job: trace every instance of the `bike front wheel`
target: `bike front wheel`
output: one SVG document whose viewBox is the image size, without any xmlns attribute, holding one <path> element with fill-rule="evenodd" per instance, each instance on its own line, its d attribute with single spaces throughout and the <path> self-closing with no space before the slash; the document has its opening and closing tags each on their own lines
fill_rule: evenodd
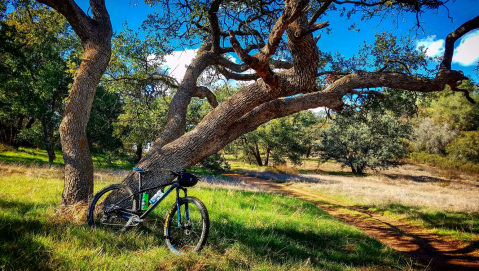
<svg viewBox="0 0 479 271">
<path fill-rule="evenodd" d="M 137 208 L 137 203 L 134 197 L 134 195 L 130 187 L 119 184 L 112 184 L 99 191 L 94 197 L 89 207 L 89 210 L 87 218 L 89 226 L 97 228 L 108 228 L 115 231 L 124 231 L 128 226 L 128 224 L 134 214 L 133 213 Z"/>
<path fill-rule="evenodd" d="M 203 203 L 198 199 L 194 197 L 184 197 L 179 200 L 178 204 L 175 202 L 167 216 L 164 231 L 166 244 L 170 251 L 180 254 L 190 252 L 199 252 L 204 246 L 208 237 L 209 229 L 209 218 L 207 210 Z"/>
</svg>

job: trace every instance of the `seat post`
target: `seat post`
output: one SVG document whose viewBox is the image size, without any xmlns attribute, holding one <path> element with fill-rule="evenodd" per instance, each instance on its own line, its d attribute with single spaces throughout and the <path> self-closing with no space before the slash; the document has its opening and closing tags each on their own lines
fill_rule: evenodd
<svg viewBox="0 0 479 271">
<path fill-rule="evenodd" d="M 139 174 L 139 184 L 138 188 L 139 190 L 137 191 L 141 191 L 142 189 L 142 173 L 144 173 L 140 171 L 138 172 Z M 141 208 L 142 200 L 142 196 L 140 193 L 138 198 L 139 202 L 139 208 Z"/>
</svg>

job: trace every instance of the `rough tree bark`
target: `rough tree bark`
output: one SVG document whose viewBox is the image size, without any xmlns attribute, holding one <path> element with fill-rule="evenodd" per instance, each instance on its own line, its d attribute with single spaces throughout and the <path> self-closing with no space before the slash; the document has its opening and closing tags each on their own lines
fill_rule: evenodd
<svg viewBox="0 0 479 271">
<path fill-rule="evenodd" d="M 138 144 L 136 150 L 135 154 L 136 156 L 137 161 L 138 163 L 141 159 L 143 154 L 143 146 L 142 144 Z"/>
<path fill-rule="evenodd" d="M 65 163 L 65 183 L 60 206 L 67 206 L 77 204 L 87 204 L 93 195 L 93 163 L 89 149 L 86 134 L 86 129 L 96 88 L 109 62 L 111 54 L 111 46 L 112 28 L 109 15 L 106 9 L 104 0 L 90 0 L 90 6 L 92 13 L 92 18 L 83 12 L 73 0 L 38 0 L 38 2 L 48 5 L 66 17 L 72 27 L 81 40 L 83 49 L 83 56 L 82 61 L 74 76 L 74 81 L 66 104 L 65 111 L 60 127 L 60 133 L 63 155 Z"/>
</svg>

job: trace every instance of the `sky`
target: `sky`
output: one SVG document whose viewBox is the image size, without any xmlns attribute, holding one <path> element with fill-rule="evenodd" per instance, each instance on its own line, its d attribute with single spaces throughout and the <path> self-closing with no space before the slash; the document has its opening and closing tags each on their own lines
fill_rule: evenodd
<svg viewBox="0 0 479 271">
<path fill-rule="evenodd" d="M 393 29 L 395 34 L 406 34 L 416 20 L 414 16 L 408 17 L 398 25 L 388 21 L 380 22 L 379 18 L 368 22 L 363 22 L 358 27 L 362 30 L 358 33 L 347 29 L 355 19 L 359 18 L 359 14 L 353 16 L 351 21 L 346 21 L 344 17 L 333 16 L 322 19 L 329 20 L 332 31 L 329 35 L 323 32 L 318 44 L 318 48 L 341 52 L 344 56 L 349 57 L 356 53 L 363 42 L 373 43 L 375 34 Z M 479 0 L 457 0 L 452 4 L 448 4 L 448 10 L 442 7 L 437 14 L 427 13 L 421 17 L 421 22 L 425 22 L 427 31 L 425 34 L 421 33 L 416 38 L 414 42 L 416 47 L 423 46 L 427 49 L 427 54 L 431 56 L 441 55 L 444 51 L 444 42 L 447 35 L 465 22 L 479 15 Z M 140 0 L 106 0 L 107 8 L 109 12 L 114 31 L 121 31 L 123 22 L 127 21 L 130 28 L 137 29 L 150 12 L 151 14 L 154 9 L 145 4 Z M 469 33 L 456 42 L 452 68 L 464 71 L 466 75 L 472 77 L 477 83 L 478 79 L 473 69 L 477 67 L 479 60 L 479 29 Z M 195 55 L 195 50 L 186 50 L 179 52 L 175 52 L 171 55 L 166 57 L 166 65 L 173 71 L 171 75 L 181 81 L 186 70 L 185 65 L 189 64 Z M 83 10 L 87 11 L 89 4 L 89 0 L 75 0 Z M 448 19 L 448 12 L 454 20 Z"/>
</svg>

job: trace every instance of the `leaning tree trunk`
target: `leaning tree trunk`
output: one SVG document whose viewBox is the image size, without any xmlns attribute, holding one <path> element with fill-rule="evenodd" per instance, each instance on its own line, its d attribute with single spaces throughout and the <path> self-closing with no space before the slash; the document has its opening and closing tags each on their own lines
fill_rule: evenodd
<svg viewBox="0 0 479 271">
<path fill-rule="evenodd" d="M 259 80 L 241 90 L 219 105 L 209 114 L 191 131 L 184 135 L 184 124 L 186 108 L 196 87 L 196 80 L 207 65 L 214 65 L 211 61 L 216 56 L 210 51 L 206 51 L 211 47 L 207 45 L 202 47 L 198 52 L 197 57 L 189 67 L 181 84 L 170 106 L 169 121 L 165 133 L 156 140 L 154 145 L 138 164 L 138 167 L 152 171 L 143 178 L 145 187 L 155 184 L 165 183 L 171 180 L 172 176 L 161 171 L 162 167 L 173 170 L 182 170 L 188 168 L 212 154 L 216 153 L 229 143 L 245 133 L 255 130 L 258 126 L 276 117 L 285 116 L 298 111 L 298 106 L 288 107 L 285 103 L 290 103 L 296 99 L 277 99 L 297 93 L 298 89 L 307 92 L 312 92 L 316 87 L 316 72 L 319 59 L 319 53 L 311 34 L 297 39 L 293 37 L 296 29 L 307 21 L 305 15 L 296 23 L 292 23 L 287 32 L 288 36 L 288 46 L 293 56 L 294 68 L 283 72 L 276 78 L 269 77 L 265 80 L 276 80 L 273 87 L 269 86 L 264 80 Z M 133 170 L 122 183 L 137 189 L 137 174 Z M 342 104 L 341 97 L 331 96 L 323 99 L 329 105 Z M 278 22 L 278 31 L 272 31 L 275 36 L 286 29 L 285 20 Z M 263 110 L 265 106 L 272 106 L 276 110 Z M 170 123 L 177 123 L 175 129 L 170 129 Z M 317 100 L 311 98 L 310 102 L 321 105 Z M 173 107 L 176 102 L 179 107 Z"/>
</svg>

